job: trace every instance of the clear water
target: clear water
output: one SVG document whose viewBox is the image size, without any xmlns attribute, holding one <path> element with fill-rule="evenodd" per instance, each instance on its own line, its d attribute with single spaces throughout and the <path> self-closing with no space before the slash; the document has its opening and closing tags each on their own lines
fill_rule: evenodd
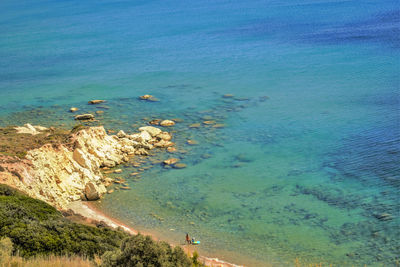
<svg viewBox="0 0 400 267">
<path fill-rule="evenodd" d="M 236 263 L 258 266 L 271 264 L 275 266 L 292 264 L 297 257 L 302 262 L 320 262 L 346 266 L 394 266 L 399 261 L 400 249 L 400 190 L 399 47 L 399 7 L 397 1 L 175 1 L 0 1 L 0 125 L 22 124 L 27 122 L 66 127 L 76 124 L 67 109 L 76 105 L 82 112 L 98 110 L 86 104 L 89 99 L 108 99 L 108 109 L 97 119 L 108 129 L 135 130 L 152 118 L 182 118 L 172 129 L 179 153 L 158 152 L 152 159 L 143 158 L 141 167 L 126 164 L 122 176 L 127 178 L 132 190 L 115 192 L 96 204 L 99 208 L 142 231 L 155 233 L 163 239 L 179 245 L 187 232 L 201 241 L 200 252 Z M 184 169 L 165 169 L 157 162 L 172 156 L 178 157 L 188 166 Z M 224 128 L 201 127 L 195 130 L 188 125 L 210 119 L 225 124 Z M 147 93 L 157 96 L 161 101 L 152 103 L 138 101 L 137 96 Z M 128 175 L 145 166 L 138 180 Z M 199 141 L 197 146 L 187 145 L 187 138 Z M 391 214 L 389 221 L 380 217 L 383 213 Z M 234 94 L 236 98 L 221 98 L 226 93 Z"/>
</svg>

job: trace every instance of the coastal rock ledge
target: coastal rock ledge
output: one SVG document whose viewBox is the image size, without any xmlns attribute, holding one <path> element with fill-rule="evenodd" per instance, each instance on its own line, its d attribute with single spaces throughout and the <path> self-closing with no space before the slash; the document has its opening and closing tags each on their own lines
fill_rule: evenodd
<svg viewBox="0 0 400 267">
<path fill-rule="evenodd" d="M 95 200 L 107 192 L 106 185 L 110 183 L 109 178 L 103 178 L 100 167 L 113 167 L 129 160 L 129 156 L 148 154 L 147 150 L 151 149 L 161 142 L 170 145 L 174 143 L 162 139 L 163 136 L 154 136 L 146 132 L 150 138 L 144 138 L 143 129 L 140 134 L 114 136 L 108 135 L 103 126 L 83 129 L 70 135 L 68 143 L 58 144 L 47 144 L 39 148 L 28 150 L 24 159 L 8 156 L 0 156 L 0 183 L 5 183 L 26 193 L 30 196 L 44 201 L 63 210 L 71 202 L 79 200 Z M 163 135 L 170 135 L 164 132 Z M 154 130 L 152 134 L 158 131 Z"/>
</svg>

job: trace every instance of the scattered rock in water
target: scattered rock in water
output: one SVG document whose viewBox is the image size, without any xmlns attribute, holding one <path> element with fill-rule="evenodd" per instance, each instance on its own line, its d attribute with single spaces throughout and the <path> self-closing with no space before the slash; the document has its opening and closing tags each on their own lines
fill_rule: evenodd
<svg viewBox="0 0 400 267">
<path fill-rule="evenodd" d="M 198 128 L 202 125 L 199 123 L 196 123 L 189 125 L 189 128 Z"/>
<path fill-rule="evenodd" d="M 387 213 L 381 213 L 383 214 L 378 214 L 374 215 L 377 219 L 381 221 L 385 221 L 392 220 L 393 218 L 393 216 L 391 214 Z"/>
<path fill-rule="evenodd" d="M 178 151 L 177 150 L 176 148 L 171 146 L 172 147 L 168 147 L 167 150 L 170 154 L 171 153 Z"/>
<path fill-rule="evenodd" d="M 225 94 L 221 97 L 226 98 L 232 98 L 235 96 L 232 94 Z"/>
<path fill-rule="evenodd" d="M 267 96 L 260 96 L 259 99 L 260 102 L 264 102 L 270 98 Z"/>
<path fill-rule="evenodd" d="M 106 192 L 109 194 L 110 194 L 114 192 L 114 189 L 111 189 Z"/>
<path fill-rule="evenodd" d="M 173 164 L 172 167 L 176 169 L 182 169 L 187 167 L 187 165 L 183 163 L 175 163 L 177 164 Z"/>
<path fill-rule="evenodd" d="M 139 172 L 134 172 L 129 175 L 131 176 L 135 176 L 139 175 Z"/>
<path fill-rule="evenodd" d="M 153 97 L 152 95 L 146 95 L 148 94 L 144 95 L 143 95 L 139 97 L 141 100 L 146 100 Z"/>
<path fill-rule="evenodd" d="M 204 154 L 201 156 L 203 159 L 207 159 L 213 157 L 209 154 Z"/>
<path fill-rule="evenodd" d="M 175 118 L 171 119 L 171 120 L 177 123 L 183 122 L 183 119 L 178 118 Z"/>
<path fill-rule="evenodd" d="M 101 115 L 99 114 L 103 114 L 105 112 L 101 110 L 98 110 L 94 113 Z"/>
<path fill-rule="evenodd" d="M 192 145 L 198 145 L 198 142 L 194 140 L 190 140 L 192 139 L 188 140 L 187 139 L 187 144 Z"/>
<path fill-rule="evenodd" d="M 162 162 L 166 165 L 171 165 L 176 163 L 180 160 L 176 158 L 171 158 L 166 160 L 165 160 Z"/>
<path fill-rule="evenodd" d="M 132 189 L 128 186 L 121 186 L 120 189 L 123 190 L 130 190 Z"/>
<path fill-rule="evenodd" d="M 165 120 L 161 121 L 160 125 L 164 127 L 167 127 L 175 125 L 175 122 L 171 120 Z"/>
<path fill-rule="evenodd" d="M 203 124 L 210 125 L 217 123 L 216 122 L 212 120 L 206 120 L 208 121 L 203 121 Z"/>
<path fill-rule="evenodd" d="M 202 119 L 205 121 L 213 120 L 213 117 L 208 115 L 207 116 L 203 116 Z"/>
<path fill-rule="evenodd" d="M 116 173 L 122 173 L 122 169 L 117 169 L 112 172 Z"/>
<path fill-rule="evenodd" d="M 249 101 L 250 99 L 246 97 L 238 97 L 234 98 L 236 101 Z"/>
<path fill-rule="evenodd" d="M 148 94 L 141 96 L 138 98 L 141 100 L 151 101 L 153 102 L 158 101 L 158 99 L 151 95 L 146 95 Z"/>
<path fill-rule="evenodd" d="M 101 109 L 105 109 L 106 110 L 110 109 L 110 107 L 105 105 L 99 105 L 97 106 L 96 107 L 96 108 Z"/>
<path fill-rule="evenodd" d="M 226 126 L 223 124 L 215 124 L 211 127 L 216 128 L 223 128 Z"/>
<path fill-rule="evenodd" d="M 153 125 L 159 125 L 161 121 L 161 119 L 155 119 L 148 122 L 150 123 L 148 124 Z"/>
<path fill-rule="evenodd" d="M 94 115 L 92 114 L 80 114 L 82 115 L 77 115 L 75 116 L 75 120 L 92 120 L 94 119 Z"/>
<path fill-rule="evenodd" d="M 71 107 L 69 111 L 71 112 L 75 112 L 79 110 L 79 109 L 75 107 Z"/>
<path fill-rule="evenodd" d="M 239 168 L 244 166 L 244 164 L 240 162 L 238 163 L 236 163 L 232 165 L 232 168 Z"/>
<path fill-rule="evenodd" d="M 104 100 L 91 100 L 87 103 L 92 104 L 98 104 L 103 103 L 106 101 Z"/>
</svg>

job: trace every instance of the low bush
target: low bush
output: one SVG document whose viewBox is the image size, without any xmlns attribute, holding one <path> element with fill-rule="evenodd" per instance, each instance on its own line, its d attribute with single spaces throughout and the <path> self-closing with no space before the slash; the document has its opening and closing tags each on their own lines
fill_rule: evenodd
<svg viewBox="0 0 400 267">
<path fill-rule="evenodd" d="M 156 242 L 151 239 L 151 237 L 139 234 L 124 240 L 121 246 L 121 248 L 113 252 L 108 252 L 104 254 L 102 258 L 103 266 L 139 266 L 137 267 L 145 266 L 154 267 L 185 266 L 192 266 L 191 258 L 190 260 L 179 246 L 172 248 L 168 243 L 162 242 Z"/>
<path fill-rule="evenodd" d="M 30 262 L 31 266 L 53 266 L 63 266 L 64 262 L 67 266 L 90 266 L 95 263 L 89 261 L 95 259 L 97 255 L 102 255 L 102 266 L 178 266 L 198 266 L 197 255 L 193 260 L 188 257 L 180 247 L 171 247 L 167 242 L 156 242 L 148 236 L 138 235 L 132 236 L 125 232 L 102 226 L 97 227 L 74 223 L 63 217 L 61 213 L 45 202 L 31 198 L 16 190 L 0 183 L 0 256 L 5 259 L 12 254 L 19 254 L 9 259 L 16 264 L 11 266 L 29 266 L 24 263 Z M 66 264 L 70 258 L 74 263 Z M 36 264 L 41 261 L 44 264 Z"/>
<path fill-rule="evenodd" d="M 119 247 L 123 239 L 130 236 L 124 232 L 102 227 L 100 228 L 74 223 L 63 217 L 61 213 L 51 206 L 42 201 L 31 198 L 14 189 L 4 185 L 0 185 L 0 238 L 7 237 L 11 239 L 14 245 L 14 252 L 18 251 L 19 255 L 23 257 L 30 257 L 38 255 L 80 255 L 92 258 L 96 255 L 101 255 L 107 251 L 113 250 Z"/>
</svg>

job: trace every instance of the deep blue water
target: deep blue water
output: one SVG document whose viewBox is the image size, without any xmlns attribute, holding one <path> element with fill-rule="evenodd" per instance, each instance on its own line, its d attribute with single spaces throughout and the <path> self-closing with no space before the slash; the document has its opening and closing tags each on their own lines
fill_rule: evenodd
<svg viewBox="0 0 400 267">
<path fill-rule="evenodd" d="M 397 1 L 175 1 L 14 1 L 2 0 L 0 6 L 0 125 L 31 123 L 68 127 L 76 124 L 68 110 L 72 105 L 93 113 L 97 108 L 86 104 L 89 99 L 107 99 L 109 108 L 97 118 L 108 129 L 135 130 L 152 118 L 182 118 L 172 130 L 179 152 L 173 155 L 161 151 L 156 157 L 161 160 L 174 155 L 188 165 L 185 169 L 166 169 L 156 162 L 143 159 L 145 168 L 139 180 L 133 180 L 128 174 L 139 169 L 128 163 L 123 174 L 132 186 L 131 191 L 119 191 L 105 197 L 97 206 L 139 229 L 156 233 L 165 240 L 179 244 L 187 231 L 201 240 L 200 253 L 247 265 L 286 265 L 298 258 L 302 262 L 320 262 L 344 265 L 393 266 L 400 260 L 400 209 L 400 107 L 399 86 L 400 10 Z M 212 119 L 226 127 L 216 128 L 204 125 L 196 130 L 188 125 Z M 152 103 L 138 101 L 137 96 L 147 93 L 155 95 L 161 101 Z M 187 138 L 200 142 L 197 146 L 186 145 Z M 222 94 L 233 94 L 235 98 L 222 98 Z M 387 221 L 380 216 L 385 213 L 390 215 Z"/>
</svg>

